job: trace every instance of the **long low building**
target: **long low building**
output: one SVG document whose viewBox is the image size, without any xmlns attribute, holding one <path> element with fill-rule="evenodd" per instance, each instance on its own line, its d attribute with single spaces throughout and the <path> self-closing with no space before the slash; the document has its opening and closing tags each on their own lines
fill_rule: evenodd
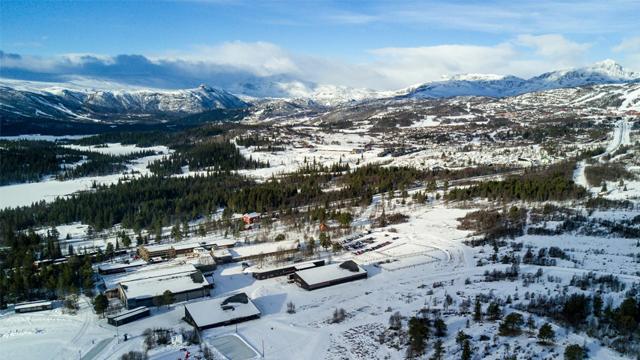
<svg viewBox="0 0 640 360">
<path fill-rule="evenodd" d="M 313 268 L 325 265 L 325 260 L 317 260 L 305 262 L 295 263 L 277 267 L 258 268 L 250 270 L 252 274 L 253 278 L 260 280 L 281 276 L 289 275 L 297 271 Z"/>
<path fill-rule="evenodd" d="M 193 240 L 174 243 L 159 244 L 151 245 L 143 245 L 139 246 L 138 251 L 139 255 L 144 259 L 148 261 L 153 258 L 159 257 L 162 258 L 172 258 L 193 253 L 196 248 L 204 248 L 208 250 L 215 249 L 232 247 L 236 245 L 236 241 L 232 239 L 209 239 L 207 240 L 193 241 Z"/>
<path fill-rule="evenodd" d="M 198 270 L 191 264 L 181 264 L 163 263 L 161 264 L 149 265 L 144 267 L 134 268 L 127 272 L 105 275 L 101 275 L 106 294 L 113 295 L 118 295 L 118 288 L 120 283 L 166 276 L 181 274 L 189 274 Z"/>
<path fill-rule="evenodd" d="M 121 273 L 125 272 L 132 269 L 147 265 L 147 262 L 142 259 L 138 259 L 133 261 L 122 263 L 105 263 L 98 265 L 97 269 L 100 275 L 105 275 Z"/>
<path fill-rule="evenodd" d="M 251 300 L 246 293 L 238 293 L 234 295 L 216 298 L 188 304 L 185 305 L 185 320 L 200 330 L 228 325 L 259 318 L 262 315 L 260 311 Z"/>
<path fill-rule="evenodd" d="M 166 275 L 123 282 L 118 284 L 118 289 L 120 297 L 127 309 L 130 309 L 141 306 L 154 306 L 154 298 L 161 296 L 168 290 L 173 294 L 174 303 L 209 296 L 212 286 L 202 274 L 200 271 L 196 270 L 192 272 Z"/>
<path fill-rule="evenodd" d="M 292 274 L 291 278 L 303 288 L 308 290 L 312 290 L 367 278 L 367 271 L 351 260 L 343 262 L 299 271 Z"/>
<path fill-rule="evenodd" d="M 20 303 L 15 305 L 14 308 L 15 313 L 23 313 L 40 311 L 49 310 L 53 309 L 53 301 L 47 301 L 41 300 L 43 301 L 37 301 Z"/>
<path fill-rule="evenodd" d="M 221 263 L 232 261 L 236 262 L 279 256 L 284 256 L 293 254 L 299 251 L 299 242 L 294 240 L 284 241 L 260 243 L 256 244 L 224 249 L 223 251 L 218 250 L 213 252 L 214 258 Z"/>
<path fill-rule="evenodd" d="M 150 308 L 142 306 L 134 309 L 117 314 L 109 316 L 107 318 L 108 323 L 112 325 L 117 327 L 134 321 L 148 316 L 150 315 Z"/>
</svg>

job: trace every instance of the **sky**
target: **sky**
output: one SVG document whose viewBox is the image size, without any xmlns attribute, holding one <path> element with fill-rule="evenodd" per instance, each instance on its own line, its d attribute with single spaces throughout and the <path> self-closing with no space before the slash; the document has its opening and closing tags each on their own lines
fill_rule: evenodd
<svg viewBox="0 0 640 360">
<path fill-rule="evenodd" d="M 1 0 L 0 5 L 0 77 L 47 81 L 58 81 L 75 77 L 89 77 L 162 87 L 187 87 L 202 82 L 215 86 L 223 86 L 235 81 L 251 82 L 256 79 L 275 81 L 293 80 L 385 90 L 396 89 L 461 73 L 493 73 L 527 78 L 547 71 L 582 66 L 609 58 L 614 59 L 630 70 L 640 71 L 640 1 L 545 1 L 350 1 L 272 0 L 254 1 L 232 0 L 167 1 L 21 1 Z"/>
</svg>

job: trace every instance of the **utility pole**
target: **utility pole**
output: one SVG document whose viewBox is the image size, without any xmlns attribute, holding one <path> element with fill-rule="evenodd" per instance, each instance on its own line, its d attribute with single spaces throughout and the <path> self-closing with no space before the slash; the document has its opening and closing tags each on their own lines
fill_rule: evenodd
<svg viewBox="0 0 640 360">
<path fill-rule="evenodd" d="M 262 343 L 262 356 L 263 360 L 265 358 L 264 343 L 264 339 L 261 339 Z"/>
</svg>

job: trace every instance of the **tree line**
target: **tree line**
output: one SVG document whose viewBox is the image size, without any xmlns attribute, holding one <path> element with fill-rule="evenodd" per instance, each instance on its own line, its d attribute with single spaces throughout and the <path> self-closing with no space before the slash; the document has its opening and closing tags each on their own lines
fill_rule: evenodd
<svg viewBox="0 0 640 360">
<path fill-rule="evenodd" d="M 575 167 L 575 162 L 564 162 L 542 169 L 530 170 L 521 176 L 513 176 L 501 181 L 486 181 L 464 188 L 453 188 L 446 194 L 445 199 L 453 201 L 463 201 L 475 198 L 483 198 L 505 202 L 516 201 L 559 201 L 587 197 L 587 191 L 582 187 L 575 184 L 572 179 L 572 174 Z"/>
</svg>

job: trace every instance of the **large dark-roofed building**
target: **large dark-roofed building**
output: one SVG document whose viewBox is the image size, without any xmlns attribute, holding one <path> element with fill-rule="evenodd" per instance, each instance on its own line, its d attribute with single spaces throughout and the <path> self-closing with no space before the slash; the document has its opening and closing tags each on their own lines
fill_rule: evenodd
<svg viewBox="0 0 640 360">
<path fill-rule="evenodd" d="M 259 280 L 261 280 L 281 276 L 289 275 L 297 271 L 304 270 L 304 269 L 313 268 L 325 265 L 325 260 L 317 260 L 313 261 L 299 263 L 295 263 L 279 267 L 275 267 L 263 269 L 257 269 L 252 272 L 253 277 Z"/>
<path fill-rule="evenodd" d="M 298 271 L 290 276 L 302 287 L 308 290 L 312 290 L 366 278 L 368 276 L 367 271 L 351 260 L 344 262 Z"/>
<path fill-rule="evenodd" d="M 185 320 L 200 330 L 228 325 L 259 318 L 261 313 L 248 296 L 242 292 L 234 295 L 216 298 L 185 305 Z"/>
<path fill-rule="evenodd" d="M 153 306 L 155 297 L 162 296 L 166 289 L 173 294 L 174 302 L 179 302 L 186 301 L 202 297 L 209 296 L 210 290 L 212 286 L 202 274 L 200 271 L 194 269 L 194 271 L 174 274 L 167 274 L 154 277 L 122 282 L 118 284 L 118 290 L 126 308 L 130 309 L 142 306 Z"/>
</svg>

